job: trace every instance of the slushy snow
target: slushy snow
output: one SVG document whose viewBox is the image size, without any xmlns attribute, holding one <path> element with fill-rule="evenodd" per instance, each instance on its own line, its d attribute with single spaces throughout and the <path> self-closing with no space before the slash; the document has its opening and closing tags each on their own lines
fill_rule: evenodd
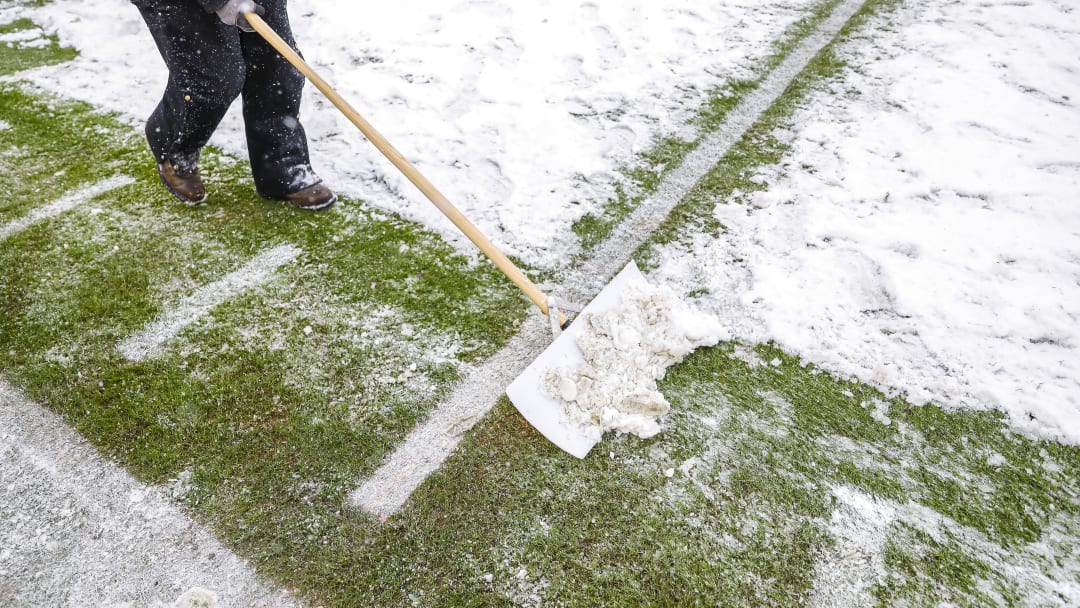
<svg viewBox="0 0 1080 608">
<path fill-rule="evenodd" d="M 621 303 L 611 310 L 587 314 L 575 322 L 585 324 L 585 331 L 576 339 L 585 361 L 579 369 L 553 368 L 545 373 L 544 388 L 549 395 L 565 402 L 570 421 L 586 427 L 598 427 L 600 432 L 615 431 L 649 439 L 661 431 L 658 418 L 669 412 L 670 404 L 656 386 L 670 368 L 699 347 L 714 345 L 729 335 L 717 318 L 693 310 L 669 287 L 635 281 L 628 284 Z"/>
</svg>

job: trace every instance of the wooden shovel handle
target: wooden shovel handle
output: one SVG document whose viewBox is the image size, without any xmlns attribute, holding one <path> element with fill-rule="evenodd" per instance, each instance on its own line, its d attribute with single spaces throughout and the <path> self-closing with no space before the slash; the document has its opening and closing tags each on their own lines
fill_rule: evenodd
<svg viewBox="0 0 1080 608">
<path fill-rule="evenodd" d="M 333 103 L 394 166 L 403 174 L 515 284 L 546 316 L 549 312 L 547 296 L 510 260 L 380 133 L 367 121 L 324 80 L 279 36 L 256 14 L 252 12 L 243 14 L 248 23 L 254 29 Z M 560 323 L 564 324 L 566 320 L 560 312 Z"/>
</svg>

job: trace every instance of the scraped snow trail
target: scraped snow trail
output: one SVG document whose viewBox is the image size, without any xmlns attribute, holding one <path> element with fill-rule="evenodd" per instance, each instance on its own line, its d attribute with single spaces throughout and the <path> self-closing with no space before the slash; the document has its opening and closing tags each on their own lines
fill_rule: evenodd
<svg viewBox="0 0 1080 608">
<path fill-rule="evenodd" d="M 332 0 L 312 0 L 290 6 L 297 40 L 308 61 L 497 244 L 535 264 L 550 264 L 573 246 L 572 223 L 614 195 L 618 169 L 658 137 L 682 131 L 712 88 L 749 75 L 753 65 L 772 51 L 771 44 L 817 0 L 544 0 L 528 3 L 507 0 L 411 1 L 348 4 Z M 35 70 L 29 76 L 35 84 L 121 114 L 139 125 L 154 107 L 164 87 L 166 72 L 137 11 L 125 0 L 57 0 L 44 7 L 18 9 L 82 53 L 76 61 Z M 316 170 L 339 191 L 416 220 L 470 250 L 471 246 L 313 87 L 307 87 L 302 114 Z M 238 103 L 210 143 L 246 158 Z"/>
<path fill-rule="evenodd" d="M 666 174 L 656 192 L 616 227 L 611 237 L 591 252 L 591 258 L 561 287 L 571 301 L 589 301 L 623 268 L 634 252 L 663 221 L 674 207 L 712 167 L 716 158 L 722 158 L 784 91 L 794 79 L 863 4 L 861 0 L 845 0 L 771 72 L 757 88 L 748 94 L 714 131 L 706 135 L 680 165 Z M 416 427 L 406 439 L 352 495 L 354 504 L 383 519 L 400 509 L 428 475 L 437 470 L 458 444 L 466 431 L 488 411 L 520 373 L 543 352 L 549 337 L 546 320 L 534 314 L 526 320 L 518 334 L 482 366 L 470 372 L 427 420 Z M 739 313 L 738 308 L 732 305 L 731 313 Z"/>
<path fill-rule="evenodd" d="M 907 2 L 893 27 L 868 30 L 873 39 L 855 39 L 844 52 L 854 68 L 797 112 L 791 130 L 777 133 L 793 147 L 781 166 L 766 168 L 759 179 L 768 189 L 717 204 L 714 217 L 728 229 L 719 240 L 700 234 L 691 245 L 667 247 L 659 276 L 694 290 L 707 285 L 717 308 L 738 295 L 745 322 L 733 327 L 739 338 L 752 342 L 774 340 L 785 349 L 836 372 L 906 392 L 911 401 L 1005 411 L 1013 427 L 1035 436 L 1080 442 L 1080 143 L 1080 82 L 1075 63 L 1080 54 L 1080 12 L 1068 3 L 1046 0 L 1024 3 L 994 0 L 978 3 Z"/>
</svg>

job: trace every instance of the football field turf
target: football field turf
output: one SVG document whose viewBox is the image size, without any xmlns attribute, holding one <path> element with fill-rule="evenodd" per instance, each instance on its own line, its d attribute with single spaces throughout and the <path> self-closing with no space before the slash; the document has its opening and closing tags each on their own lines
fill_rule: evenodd
<svg viewBox="0 0 1080 608">
<path fill-rule="evenodd" d="M 348 198 L 327 213 L 305 213 L 256 197 L 243 159 L 210 149 L 201 163 L 212 196 L 204 207 L 185 208 L 163 191 L 138 128 L 88 105 L 39 90 L 17 77 L 21 70 L 70 60 L 75 52 L 43 37 L 47 44 L 1 46 L 0 103 L 0 379 L 53 412 L 142 483 L 164 489 L 186 513 L 270 581 L 312 606 L 589 606 L 928 605 L 1066 605 L 1080 597 L 1080 449 L 1015 433 L 1002 414 L 911 404 L 904 396 L 828 372 L 772 344 L 735 341 L 699 351 L 671 370 L 660 387 L 673 406 L 662 433 L 653 440 L 607 436 L 585 461 L 568 457 L 531 429 L 495 387 L 480 416 L 443 420 L 442 434 L 461 440 L 400 505 L 375 514 L 358 506 L 355 494 L 470 377 L 472 382 L 539 314 L 478 254 L 392 212 Z M 773 133 L 788 126 L 810 94 L 831 90 L 849 64 L 841 49 L 889 29 L 902 1 L 826 2 L 817 4 L 776 43 L 754 79 L 729 83 L 696 113 L 697 138 L 658 140 L 627 173 L 627 190 L 574 227 L 581 244 L 574 260 L 526 269 L 545 284 L 559 285 L 622 242 L 618 224 L 663 195 L 678 167 L 716 132 L 746 120 L 673 206 L 627 253 L 647 270 L 657 268 L 663 248 L 695 234 L 723 240 L 726 230 L 711 211 L 715 205 L 767 187 L 754 177 L 790 151 Z M 737 112 L 845 6 L 855 14 L 749 118 Z M 0 604 L 34 605 L 37 553 L 0 551 Z M 14 515 L 0 506 L 0 537 L 20 538 Z M 141 596 L 169 601 L 198 581 Z M 33 30 L 33 22 L 0 23 L 0 34 Z"/>
</svg>

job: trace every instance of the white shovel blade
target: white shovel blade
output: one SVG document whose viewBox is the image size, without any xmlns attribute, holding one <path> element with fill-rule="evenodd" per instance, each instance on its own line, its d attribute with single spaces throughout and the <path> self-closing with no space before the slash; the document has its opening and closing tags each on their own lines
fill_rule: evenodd
<svg viewBox="0 0 1080 608">
<path fill-rule="evenodd" d="M 563 402 L 557 398 L 548 396 L 543 387 L 543 378 L 548 369 L 555 368 L 579 369 L 584 362 L 583 356 L 577 345 L 578 336 L 585 330 L 585 323 L 574 322 L 507 388 L 506 393 L 514 405 L 530 424 L 561 449 L 579 458 L 584 458 L 603 435 L 598 427 L 592 428 L 580 426 L 567 417 Z M 644 277 L 634 262 L 630 262 L 596 297 L 580 314 L 579 318 L 586 314 L 602 312 L 615 308 L 621 303 L 623 293 L 628 283 L 637 280 L 644 282 Z"/>
</svg>

